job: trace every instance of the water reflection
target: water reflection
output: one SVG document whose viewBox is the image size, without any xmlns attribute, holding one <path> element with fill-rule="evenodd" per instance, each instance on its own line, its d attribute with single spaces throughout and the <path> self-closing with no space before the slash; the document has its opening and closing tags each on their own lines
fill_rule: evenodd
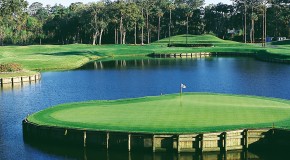
<svg viewBox="0 0 290 160">
<path fill-rule="evenodd" d="M 109 62 L 111 67 L 107 68 L 107 62 L 102 61 L 102 65 L 97 64 L 99 69 L 94 68 L 94 63 L 88 64 L 90 70 L 82 70 L 55 72 L 46 72 L 42 73 L 42 78 L 40 82 L 15 86 L 12 88 L 7 87 L 0 89 L 0 159 L 86 159 L 107 159 L 129 159 L 129 153 L 125 151 L 110 151 L 107 155 L 107 151 L 99 151 L 95 149 L 72 149 L 65 147 L 49 147 L 45 144 L 41 147 L 34 147 L 23 142 L 21 121 L 28 115 L 55 105 L 66 103 L 93 100 L 105 100 L 151 96 L 163 94 L 178 93 L 179 91 L 180 82 L 187 84 L 186 92 L 212 92 L 236 94 L 243 94 L 290 99 L 290 85 L 289 81 L 290 77 L 290 65 L 257 61 L 251 58 L 215 57 L 210 58 L 192 59 L 148 59 L 121 62 L 121 60 Z M 178 158 L 178 154 L 174 153 L 154 153 L 132 152 L 130 155 L 131 159 L 174 159 Z M 286 159 L 290 159 L 289 154 L 290 149 L 286 148 L 288 150 L 279 154 L 263 151 L 255 155 L 251 153 L 247 154 L 248 159 L 262 159 L 267 160 Z M 201 158 L 193 153 L 181 153 L 178 159 L 196 159 Z M 206 153 L 201 156 L 205 159 L 210 157 L 219 158 L 219 154 Z M 231 155 L 227 153 L 227 159 L 230 159 Z M 100 69 L 101 65 L 104 69 Z"/>
<path fill-rule="evenodd" d="M 138 67 L 139 68 L 154 68 L 162 66 L 170 66 L 172 67 L 177 65 L 181 65 L 185 63 L 192 62 L 194 62 L 198 60 L 200 61 L 205 60 L 210 60 L 213 58 L 209 57 L 208 58 L 192 59 L 168 59 L 148 58 L 144 59 L 128 60 L 121 60 L 101 61 L 97 61 L 89 63 L 81 67 L 80 69 L 119 69 L 134 68 Z"/>
<path fill-rule="evenodd" d="M 259 156 L 256 155 L 248 151 L 238 150 L 240 151 L 229 151 L 225 153 L 219 152 L 215 152 L 193 153 L 188 153 L 166 152 L 162 152 L 142 151 L 136 150 L 129 152 L 122 150 L 110 150 L 91 148 L 79 148 L 59 146 L 49 146 L 42 144 L 33 144 L 32 147 L 35 147 L 43 152 L 44 152 L 58 156 L 66 157 L 66 159 L 82 159 L 87 160 L 91 159 L 110 160 L 247 160 L 251 159 L 260 160 Z"/>
<path fill-rule="evenodd" d="M 33 144 L 31 147 L 41 151 L 41 156 L 45 153 L 49 154 L 50 158 L 55 156 L 57 160 L 59 158 L 61 159 L 65 157 L 65 159 L 79 159 L 88 160 L 92 159 L 107 160 L 267 160 L 290 159 L 289 151 L 285 150 L 281 151 L 275 150 L 264 151 L 264 150 L 257 152 L 256 151 L 253 153 L 249 151 L 242 150 L 223 152 L 214 152 L 192 153 L 178 153 L 173 151 L 171 152 L 156 152 L 140 150 L 134 150 L 130 152 L 122 150 L 109 150 L 93 148 L 81 148 L 58 146 L 51 146 L 44 144 Z M 35 156 L 39 158 L 40 156 L 36 154 Z"/>
<path fill-rule="evenodd" d="M 0 86 L 0 90 L 3 91 L 15 90 L 20 89 L 26 86 L 31 85 L 36 85 L 34 84 L 39 83 L 40 80 L 35 80 L 37 81 L 25 82 L 17 83 L 1 84 Z"/>
</svg>

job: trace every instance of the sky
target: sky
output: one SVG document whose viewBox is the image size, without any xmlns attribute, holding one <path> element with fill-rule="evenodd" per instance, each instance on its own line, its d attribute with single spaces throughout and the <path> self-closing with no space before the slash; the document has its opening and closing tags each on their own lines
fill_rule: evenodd
<svg viewBox="0 0 290 160">
<path fill-rule="evenodd" d="M 87 3 L 96 1 L 98 0 L 27 0 L 29 3 L 29 5 L 35 2 L 39 2 L 43 4 L 44 6 L 48 4 L 52 6 L 56 4 L 61 4 L 65 6 L 69 6 L 72 3 L 76 2 L 80 2 Z M 227 4 L 231 4 L 232 2 L 229 0 L 205 0 L 205 3 L 208 4 L 216 4 L 220 2 Z"/>
</svg>

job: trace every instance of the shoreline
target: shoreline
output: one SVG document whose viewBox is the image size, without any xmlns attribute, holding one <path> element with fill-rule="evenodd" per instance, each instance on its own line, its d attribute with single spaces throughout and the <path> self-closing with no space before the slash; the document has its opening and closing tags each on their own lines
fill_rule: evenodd
<svg viewBox="0 0 290 160">
<path fill-rule="evenodd" d="M 26 69 L 32 71 L 53 71 L 72 70 L 77 69 L 93 61 L 97 61 L 121 59 L 134 59 L 140 57 L 154 57 L 158 58 L 180 57 L 189 57 L 188 55 L 184 56 L 181 54 L 191 54 L 190 57 L 206 56 L 250 56 L 262 61 L 281 63 L 290 63 L 290 51 L 289 53 L 290 44 L 280 45 L 273 45 L 269 44 L 266 48 L 261 47 L 259 44 L 243 43 L 221 39 L 211 35 L 192 35 L 188 40 L 188 46 L 194 46 L 192 47 L 167 47 L 169 42 L 168 39 L 163 39 L 159 41 L 144 45 L 136 45 L 128 44 L 124 45 L 114 44 L 108 44 L 95 46 L 87 44 L 54 45 L 44 45 L 40 46 L 36 45 L 26 46 L 8 46 L 0 47 L 0 52 L 6 52 L 1 58 L 1 63 L 8 63 L 12 61 L 21 64 Z M 183 35 L 172 36 L 172 44 L 178 43 L 185 45 L 184 43 Z M 194 47 L 201 45 L 210 44 L 211 47 Z M 0 74 L 1 79 L 10 75 Z M 12 73 L 10 77 L 16 77 Z M 203 43 L 205 39 L 207 43 Z"/>
<path fill-rule="evenodd" d="M 232 130 L 221 132 L 217 132 L 177 134 L 167 134 L 143 133 L 125 132 L 103 131 L 80 129 L 72 129 L 50 126 L 42 126 L 32 123 L 26 119 L 22 121 L 23 135 L 25 143 L 35 143 L 51 145 L 58 145 L 88 148 L 95 148 L 109 150 L 113 149 L 130 151 L 139 150 L 144 150 L 154 152 L 170 152 L 174 151 L 178 153 L 193 152 L 203 153 L 204 152 L 219 152 L 223 153 L 228 151 L 241 150 L 252 150 L 271 149 L 272 147 L 276 149 L 284 149 L 285 147 L 289 147 L 290 137 L 290 130 L 270 128 Z"/>
<path fill-rule="evenodd" d="M 94 101 L 74 103 L 70 103 L 49 108 L 33 114 L 25 118 L 22 123 L 24 138 L 29 142 L 50 143 L 60 143 L 66 145 L 73 144 L 77 146 L 90 147 L 97 147 L 105 149 L 114 148 L 128 149 L 129 150 L 138 148 L 143 150 L 160 151 L 195 152 L 217 151 L 224 152 L 231 150 L 247 149 L 257 144 L 266 145 L 263 143 L 278 139 L 281 135 L 279 134 L 280 130 L 285 130 L 282 135 L 288 137 L 285 141 L 290 142 L 290 131 L 289 129 L 283 129 L 281 124 L 276 128 L 266 121 L 264 123 L 254 124 L 255 119 L 249 119 L 242 117 L 242 123 L 237 126 L 233 126 L 234 122 L 228 124 L 222 120 L 227 119 L 229 115 L 224 115 L 222 119 L 216 119 L 213 124 L 213 121 L 199 114 L 203 112 L 201 109 L 210 110 L 204 103 L 213 108 L 225 106 L 230 106 L 225 108 L 220 108 L 222 114 L 226 111 L 230 113 L 235 113 L 240 111 L 229 111 L 230 108 L 235 108 L 240 107 L 233 105 L 245 101 L 249 102 L 249 107 L 253 103 L 257 104 L 256 108 L 259 110 L 271 101 L 272 105 L 289 108 L 289 102 L 282 99 L 241 95 L 231 95 L 204 93 L 186 93 L 183 97 L 183 102 L 182 109 L 185 112 L 176 111 L 181 107 L 175 106 L 180 103 L 179 94 L 157 96 L 143 97 L 132 99 L 124 99 L 108 101 Z M 117 108 L 118 118 L 129 123 L 130 127 L 126 129 L 127 124 L 121 123 L 110 117 Z M 150 115 L 152 120 L 143 121 L 139 119 L 136 115 L 142 116 L 140 110 Z M 65 118 L 64 114 L 71 116 L 78 115 L 81 120 L 76 122 L 74 118 L 72 122 Z M 151 108 L 156 108 L 157 102 L 163 105 L 161 115 Z M 174 119 L 170 119 L 166 116 L 162 118 L 162 114 L 168 115 L 178 112 Z M 183 119 L 185 116 L 190 117 L 200 117 L 189 122 Z M 123 111 L 126 118 L 129 113 L 133 117 L 127 120 L 119 110 Z M 252 108 L 250 111 L 241 114 L 256 113 Z M 133 112 L 129 105 L 137 109 Z M 216 117 L 219 117 L 219 112 L 215 112 Z M 277 116 L 277 123 L 282 122 Z M 228 98 L 234 101 L 228 103 Z M 213 105 L 212 101 L 220 105 Z M 139 105 L 144 104 L 146 109 Z M 135 126 L 142 127 L 136 130 Z M 195 98 L 201 101 L 197 103 Z M 90 119 L 87 122 L 84 117 Z M 107 126 L 101 126 L 105 122 Z M 91 127 L 91 123 L 97 127 Z M 183 131 L 181 126 L 186 127 Z M 139 106 L 139 110 L 134 106 Z M 268 113 L 272 116 L 272 111 Z M 99 115 L 104 116 L 99 119 Z M 176 118 L 181 116 L 181 120 Z M 166 113 L 169 109 L 173 110 Z M 78 114 L 81 112 L 87 114 Z M 92 116 L 96 118 L 93 121 Z M 90 124 L 86 126 L 85 122 Z M 152 114 L 156 113 L 157 117 Z M 287 112 L 283 109 L 283 113 Z M 217 126 L 215 122 L 219 123 Z M 198 115 L 196 111 L 199 111 Z"/>
<path fill-rule="evenodd" d="M 39 73 L 35 73 L 37 74 L 32 74 L 24 76 L 20 76 L 8 77 L 0 78 L 0 86 L 6 85 L 8 84 L 12 84 L 12 85 L 20 83 L 32 82 L 37 81 L 41 79 L 41 74 Z"/>
<path fill-rule="evenodd" d="M 95 62 L 101 61 L 104 59 L 107 61 L 124 58 L 129 60 L 131 59 L 135 59 L 139 57 L 158 58 L 194 58 L 215 57 L 221 56 L 238 57 L 250 57 L 254 58 L 259 61 L 262 61 L 271 63 L 290 64 L 290 59 L 282 59 L 277 55 L 272 54 L 267 52 L 265 53 L 253 53 L 247 52 L 249 53 L 237 52 L 203 52 L 181 53 L 153 53 L 155 52 L 145 55 L 124 56 L 110 57 L 104 57 L 94 60 L 89 61 L 75 68 L 69 69 L 43 69 L 43 71 L 54 71 L 73 70 L 79 68 L 80 68 L 91 62 L 97 61 Z M 0 85 L 7 84 L 16 83 L 29 82 L 37 80 L 40 80 L 40 73 L 36 72 L 36 74 L 30 75 L 32 74 L 27 74 L 27 76 L 25 72 L 14 72 L 12 73 L 7 72 L 3 73 L 0 73 Z M 22 73 L 25 75 L 17 76 L 12 76 L 16 74 L 21 74 Z M 1 74 L 5 74 L 6 75 L 1 77 Z M 30 72 L 34 72 L 36 71 L 28 71 L 28 73 Z M 35 79 L 30 77 L 35 76 Z M 27 79 L 33 79 L 31 80 L 25 80 Z M 260 54 L 265 54 L 263 55 Z"/>
</svg>

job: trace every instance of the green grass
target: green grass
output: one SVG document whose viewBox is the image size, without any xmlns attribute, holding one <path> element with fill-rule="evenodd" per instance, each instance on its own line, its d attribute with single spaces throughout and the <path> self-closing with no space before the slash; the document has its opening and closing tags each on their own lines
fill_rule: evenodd
<svg viewBox="0 0 290 160">
<path fill-rule="evenodd" d="M 214 47 L 199 47 L 195 48 L 185 47 L 166 47 L 170 39 L 166 38 L 148 45 L 140 46 L 142 45 L 107 45 L 97 46 L 81 44 L 65 45 L 44 45 L 22 46 L 8 46 L 0 47 L 0 63 L 12 63 L 12 62 L 21 64 L 26 70 L 38 71 L 53 70 L 68 70 L 78 68 L 90 61 L 101 59 L 128 59 L 126 58 L 134 59 L 141 56 L 145 56 L 152 53 L 182 53 L 205 52 L 225 52 L 254 53 L 269 54 L 275 58 L 290 59 L 290 45 L 283 45 L 275 46 L 271 45 L 267 48 L 263 48 L 258 45 L 240 43 L 231 41 L 223 40 L 211 35 L 190 35 L 188 38 L 188 43 L 209 43 L 214 45 Z M 171 43 L 185 43 L 185 35 L 171 36 Z M 1 78 L 4 75 L 0 75 Z"/>
<path fill-rule="evenodd" d="M 159 48 L 156 46 L 150 45 L 146 46 L 142 46 L 138 45 L 137 46 L 129 45 L 104 45 L 100 46 L 86 45 L 77 44 L 73 45 L 46 45 L 38 46 L 40 45 L 28 46 L 10 46 L 0 47 L 0 63 L 13 62 L 21 64 L 25 69 L 32 70 L 42 71 L 47 70 L 65 70 L 74 69 L 79 67 L 85 64 L 90 61 L 95 60 L 102 58 L 110 58 L 126 56 L 134 57 L 148 54 L 153 52 L 154 48 Z"/>
<path fill-rule="evenodd" d="M 187 47 L 189 48 L 183 47 L 172 47 L 168 48 L 165 50 L 157 50 L 156 53 L 167 53 L 194 52 L 229 52 L 250 53 L 255 53 L 260 50 L 264 49 L 260 47 L 255 45 L 249 44 L 240 43 L 232 41 L 227 40 L 223 40 L 214 36 L 210 35 L 189 35 L 188 38 L 188 44 L 197 44 L 201 43 L 206 44 L 212 44 L 215 46 L 213 47 L 205 47 L 193 48 Z M 172 37 L 171 38 L 170 40 L 172 44 L 176 43 L 186 43 L 186 36 L 184 35 L 180 35 Z M 153 43 L 153 45 L 159 45 L 166 46 L 169 42 L 169 38 L 166 38 L 159 41 Z"/>
<path fill-rule="evenodd" d="M 290 45 L 278 45 L 276 46 L 271 46 L 274 48 L 267 48 L 266 53 L 270 54 L 268 56 L 273 58 L 276 59 L 283 59 L 290 60 Z"/>
<path fill-rule="evenodd" d="M 270 43 L 273 45 L 290 45 L 290 40 L 286 40 L 282 41 L 276 41 Z"/>
<path fill-rule="evenodd" d="M 64 104 L 43 110 L 28 117 L 29 121 L 40 125 L 59 126 L 57 127 L 101 130 L 121 131 L 128 132 L 141 132 L 164 133 L 195 133 L 220 131 L 249 128 L 258 128 L 271 127 L 274 122 L 276 127 L 290 127 L 290 101 L 278 99 L 261 97 L 236 95 L 201 93 L 187 93 L 180 97 L 179 94 L 175 94 L 152 97 L 147 97 L 132 99 L 128 99 L 108 101 L 93 101 L 77 103 Z"/>
<path fill-rule="evenodd" d="M 29 76 L 37 74 L 37 72 L 33 71 L 19 71 L 21 72 L 6 73 L 0 73 L 0 77 L 2 78 L 17 77 L 25 76 Z"/>
<path fill-rule="evenodd" d="M 239 42 L 229 41 L 223 40 L 214 36 L 210 35 L 201 35 L 203 36 L 197 35 L 188 35 L 187 38 L 189 44 L 192 43 L 209 43 L 218 45 L 219 44 L 236 44 Z M 178 35 L 170 38 L 171 43 L 185 43 L 186 41 L 186 35 Z M 169 38 L 164 38 L 154 43 L 166 44 L 169 43 Z"/>
</svg>

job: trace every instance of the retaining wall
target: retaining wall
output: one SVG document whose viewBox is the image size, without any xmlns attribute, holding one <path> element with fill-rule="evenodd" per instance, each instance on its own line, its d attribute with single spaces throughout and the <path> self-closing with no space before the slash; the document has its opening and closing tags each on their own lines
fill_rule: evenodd
<svg viewBox="0 0 290 160">
<path fill-rule="evenodd" d="M 30 82 L 36 81 L 41 79 L 41 74 L 39 73 L 37 74 L 28 76 L 12 77 L 4 78 L 0 78 L 0 84 L 1 86 L 5 84 L 12 84 L 12 85 L 17 83 L 21 83 Z"/>
<path fill-rule="evenodd" d="M 157 53 L 153 53 L 148 56 L 150 56 L 156 58 L 198 58 L 202 57 L 217 56 L 253 56 L 253 54 L 249 53 L 239 53 L 223 52 L 199 52 L 197 53 L 165 53 L 160 53 L 162 54 Z"/>
<path fill-rule="evenodd" d="M 203 57 L 207 57 L 211 55 L 211 53 L 207 52 L 202 52 L 198 53 L 175 53 L 165 54 L 161 54 L 153 53 L 148 56 L 150 56 L 156 58 L 194 58 Z"/>
<path fill-rule="evenodd" d="M 149 55 L 150 57 L 159 58 L 197 58 L 213 56 L 240 56 L 253 57 L 257 59 L 258 60 L 270 62 L 281 63 L 285 63 L 290 64 L 290 59 L 276 58 L 266 53 L 260 53 L 256 54 L 252 53 L 242 53 L 224 52 L 200 52 L 198 53 L 169 53 L 171 54 L 164 53 L 158 54 L 160 53 L 153 53 Z"/>
<path fill-rule="evenodd" d="M 214 133 L 192 134 L 165 134 L 143 133 L 102 131 L 79 129 L 70 129 L 46 126 L 40 126 L 36 124 L 28 122 L 27 120 L 23 120 L 23 132 L 24 140 L 28 142 L 47 143 L 53 143 L 74 145 L 88 147 L 92 146 L 94 147 L 107 149 L 116 148 L 130 151 L 135 149 L 150 150 L 154 152 L 157 151 L 166 151 L 189 152 L 198 152 L 219 151 L 223 152 L 231 150 L 235 150 L 248 149 L 252 145 L 263 144 L 267 141 L 266 139 L 273 136 L 265 136 L 268 135 L 272 135 L 272 129 L 250 129 L 230 131 Z"/>
</svg>

